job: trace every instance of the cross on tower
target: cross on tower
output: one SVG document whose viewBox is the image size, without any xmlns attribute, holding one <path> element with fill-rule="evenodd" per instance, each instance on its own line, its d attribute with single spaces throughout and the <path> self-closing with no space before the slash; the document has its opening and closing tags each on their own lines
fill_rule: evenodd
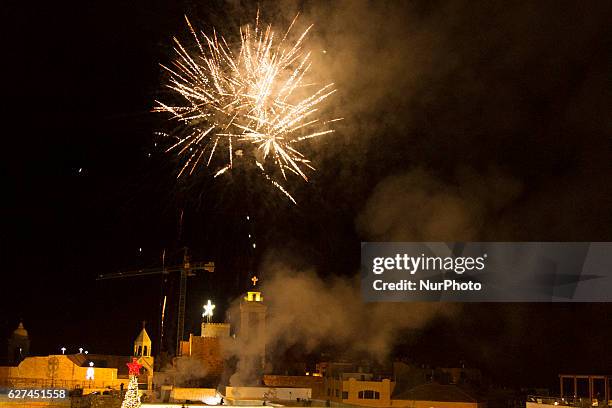
<svg viewBox="0 0 612 408">
<path fill-rule="evenodd" d="M 253 281 L 253 286 L 256 286 L 256 282 L 257 283 L 259 279 L 255 276 L 254 275 L 251 279 L 252 283 Z"/>
</svg>

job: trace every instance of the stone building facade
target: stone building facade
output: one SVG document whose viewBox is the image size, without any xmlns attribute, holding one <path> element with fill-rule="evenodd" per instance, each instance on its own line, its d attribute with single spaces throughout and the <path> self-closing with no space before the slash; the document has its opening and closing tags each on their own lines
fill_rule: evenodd
<svg viewBox="0 0 612 408">
<path fill-rule="evenodd" d="M 122 356 L 78 353 L 65 355 L 31 356 L 25 358 L 16 366 L 0 367 L 0 387 L 22 388 L 59 388 L 71 390 L 82 389 L 84 394 L 102 390 L 127 388 L 129 380 L 126 364 L 131 361 L 133 356 Z M 134 355 L 143 366 L 139 380 L 139 388 L 144 389 L 151 389 L 153 376 L 153 358 L 150 354 L 151 342 L 144 327 L 134 344 Z M 148 347 L 145 355 L 144 347 Z"/>
</svg>

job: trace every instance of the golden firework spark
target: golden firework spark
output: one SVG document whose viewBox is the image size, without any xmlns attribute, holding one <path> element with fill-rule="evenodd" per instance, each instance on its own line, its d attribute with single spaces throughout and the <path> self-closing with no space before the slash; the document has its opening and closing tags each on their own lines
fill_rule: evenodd
<svg viewBox="0 0 612 408">
<path fill-rule="evenodd" d="M 254 25 L 241 28 L 239 50 L 234 50 L 222 36 L 197 33 L 186 17 L 187 25 L 194 39 L 193 50 L 188 50 L 174 37 L 176 57 L 170 67 L 162 65 L 169 75 L 167 86 L 180 100 L 179 105 L 170 105 L 157 101 L 156 112 L 167 112 L 181 124 L 173 134 L 176 139 L 167 150 L 176 152 L 183 160 L 177 177 L 192 174 L 199 165 L 209 166 L 221 150 L 227 152 L 227 160 L 215 171 L 214 178 L 223 174 L 234 167 L 234 160 L 248 160 L 258 168 L 268 181 L 295 203 L 294 199 L 267 169 L 276 169 L 282 178 L 287 181 L 287 173 L 293 173 L 308 182 L 307 169 L 315 170 L 309 159 L 298 149 L 300 142 L 334 132 L 329 124 L 340 119 L 324 120 L 318 117 L 320 103 L 335 92 L 332 83 L 322 86 L 306 82 L 312 64 L 310 52 L 304 50 L 304 41 L 312 26 L 308 27 L 295 42 L 289 43 L 288 37 L 297 17 L 293 21 L 281 39 L 277 42 L 271 26 L 260 27 L 258 14 Z"/>
</svg>

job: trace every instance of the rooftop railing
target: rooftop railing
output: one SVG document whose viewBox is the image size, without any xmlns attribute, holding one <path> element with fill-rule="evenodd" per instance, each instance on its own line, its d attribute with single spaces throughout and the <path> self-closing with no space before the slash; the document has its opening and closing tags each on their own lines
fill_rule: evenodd
<svg viewBox="0 0 612 408">
<path fill-rule="evenodd" d="M 526 402 L 531 403 L 549 405 L 564 407 L 577 407 L 582 408 L 605 407 L 612 407 L 612 401 L 606 401 L 602 399 L 593 399 L 586 397 L 556 397 L 546 396 L 528 395 Z"/>
</svg>

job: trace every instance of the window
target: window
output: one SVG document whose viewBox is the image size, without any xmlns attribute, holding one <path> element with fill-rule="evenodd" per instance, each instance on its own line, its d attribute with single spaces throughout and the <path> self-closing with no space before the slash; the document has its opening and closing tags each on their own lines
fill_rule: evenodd
<svg viewBox="0 0 612 408">
<path fill-rule="evenodd" d="M 147 351 L 148 346 L 144 346 L 144 356 L 148 356 Z"/>
<path fill-rule="evenodd" d="M 331 390 L 329 387 L 327 390 L 327 396 L 331 396 Z"/>
<path fill-rule="evenodd" d="M 335 389 L 335 397 L 339 397 L 340 396 L 339 391 L 339 389 Z"/>
<path fill-rule="evenodd" d="M 380 399 L 380 393 L 376 391 L 370 390 L 363 390 L 365 391 L 360 391 L 358 394 L 358 398 L 361 399 Z"/>
<path fill-rule="evenodd" d="M 346 399 L 350 398 L 348 396 L 348 391 L 342 391 L 342 399 Z"/>
<path fill-rule="evenodd" d="M 138 351 L 137 355 L 140 356 L 142 355 L 142 346 L 138 346 Z"/>
</svg>

